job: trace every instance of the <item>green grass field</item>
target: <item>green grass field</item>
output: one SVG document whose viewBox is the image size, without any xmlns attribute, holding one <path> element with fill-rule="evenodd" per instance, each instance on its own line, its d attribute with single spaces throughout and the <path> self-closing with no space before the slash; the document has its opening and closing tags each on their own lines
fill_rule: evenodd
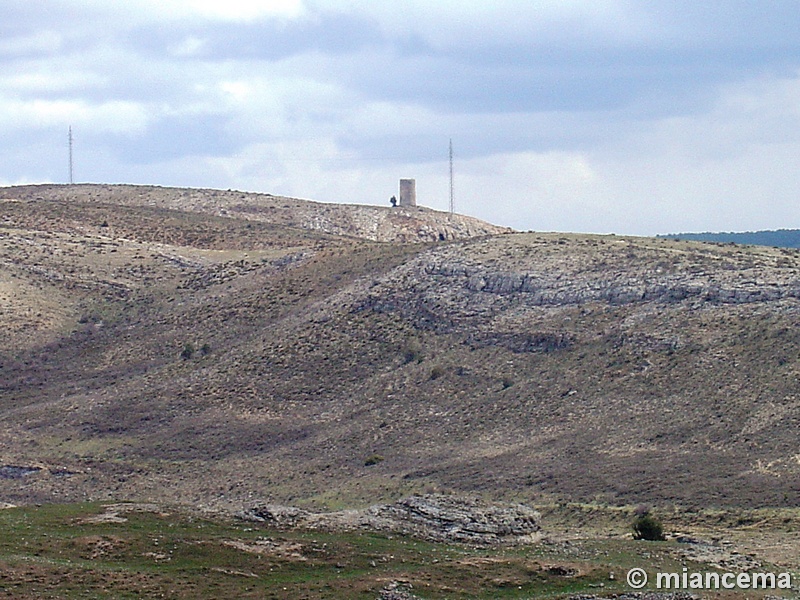
<svg viewBox="0 0 800 600">
<path fill-rule="evenodd" d="M 336 533 L 313 531 L 279 531 L 248 522 L 220 517 L 201 517 L 178 510 L 168 510 L 150 505 L 71 504 L 7 509 L 0 511 L 0 597 L 20 599 L 33 598 L 85 599 L 96 598 L 300 598 L 377 599 L 381 590 L 394 582 L 420 598 L 565 598 L 578 593 L 612 594 L 626 591 L 625 572 L 635 566 L 651 570 L 709 569 L 705 565 L 682 561 L 675 542 L 637 542 L 620 536 L 543 542 L 518 548 L 484 548 L 430 543 L 414 539 L 366 532 Z"/>
</svg>

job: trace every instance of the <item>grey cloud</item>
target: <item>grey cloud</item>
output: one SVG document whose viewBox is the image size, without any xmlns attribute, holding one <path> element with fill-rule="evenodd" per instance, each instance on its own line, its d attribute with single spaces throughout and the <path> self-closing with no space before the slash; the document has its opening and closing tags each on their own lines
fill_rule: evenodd
<svg viewBox="0 0 800 600">
<path fill-rule="evenodd" d="M 144 135 L 135 138 L 119 136 L 113 141 L 112 152 L 119 155 L 124 160 L 136 164 L 149 164 L 172 160 L 184 156 L 218 156 L 236 153 L 246 142 L 232 135 L 229 130 L 229 117 L 223 115 L 206 114 L 202 115 L 167 116 L 153 122 Z"/>
<path fill-rule="evenodd" d="M 485 113 L 510 112 L 630 110 L 639 117 L 690 112 L 707 107 L 706 91 L 723 83 L 756 77 L 765 73 L 791 73 L 800 63 L 800 52 L 793 53 L 735 48 L 684 50 L 661 48 L 630 48 L 599 50 L 580 48 L 548 48 L 532 45 L 528 47 L 485 47 L 463 54 L 452 52 L 410 58 L 389 56 L 383 69 L 372 61 L 355 68 L 342 62 L 342 70 L 347 71 L 353 85 L 366 96 L 431 106 L 440 111 Z"/>
<path fill-rule="evenodd" d="M 185 57 L 185 61 L 195 59 L 211 61 L 244 60 L 278 60 L 304 53 L 315 52 L 337 55 L 353 52 L 368 46 L 380 44 L 383 39 L 376 23 L 365 17 L 342 13 L 322 13 L 311 18 L 294 20 L 288 22 L 275 18 L 268 18 L 246 23 L 223 23 L 189 22 L 142 26 L 136 28 L 127 34 L 127 42 L 146 55 L 167 55 L 183 40 L 190 37 L 203 41 L 202 48 L 194 55 Z"/>
<path fill-rule="evenodd" d="M 340 69 L 360 92 L 370 97 L 415 103 L 448 112 L 630 111 L 636 118 L 691 113 L 706 109 L 717 86 L 764 75 L 793 75 L 800 64 L 800 13 L 795 2 L 778 1 L 767 4 L 736 0 L 730 3 L 667 2 L 635 4 L 633 11 L 649 16 L 651 30 L 640 36 L 585 36 L 570 29 L 571 23 L 556 24 L 544 37 L 533 31 L 527 41 L 513 35 L 506 39 L 498 32 L 458 39 L 435 49 L 422 34 L 406 33 L 387 42 L 381 53 L 387 64 L 341 62 Z"/>
<path fill-rule="evenodd" d="M 694 0 L 674 0 L 661 2 L 639 3 L 639 10 L 650 17 L 659 26 L 655 34 L 656 40 L 663 44 L 678 43 L 682 46 L 698 47 L 710 47 L 769 48 L 776 49 L 797 47 L 800 12 L 795 0 L 772 0 L 768 2 L 755 2 L 751 0 L 727 0 L 723 2 L 698 2 Z"/>
</svg>

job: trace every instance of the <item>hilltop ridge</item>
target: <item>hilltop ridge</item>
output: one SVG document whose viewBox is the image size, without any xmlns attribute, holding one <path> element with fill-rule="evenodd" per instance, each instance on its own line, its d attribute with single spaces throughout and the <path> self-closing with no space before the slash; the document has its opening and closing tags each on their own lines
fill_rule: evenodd
<svg viewBox="0 0 800 600">
<path fill-rule="evenodd" d="M 465 215 L 445 213 L 421 206 L 411 207 L 383 207 L 368 205 L 323 203 L 275 195 L 249 192 L 147 186 L 82 184 L 78 185 L 43 185 L 0 188 L 0 198 L 27 200 L 56 200 L 64 202 L 104 204 L 161 208 L 228 217 L 312 230 L 335 235 L 344 235 L 382 242 L 435 242 L 511 232 L 510 228 L 496 226 Z"/>
</svg>

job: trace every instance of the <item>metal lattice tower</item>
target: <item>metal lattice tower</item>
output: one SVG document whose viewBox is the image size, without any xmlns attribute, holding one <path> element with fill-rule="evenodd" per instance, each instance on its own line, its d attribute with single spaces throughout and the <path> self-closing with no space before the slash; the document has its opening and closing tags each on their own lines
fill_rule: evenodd
<svg viewBox="0 0 800 600">
<path fill-rule="evenodd" d="M 72 184 L 74 183 L 74 176 L 73 153 L 73 137 L 72 128 L 70 125 L 68 136 L 69 158 L 69 183 Z"/>
<path fill-rule="evenodd" d="M 454 178 L 453 155 L 453 146 L 452 139 L 451 137 L 449 147 L 449 166 L 450 188 L 449 211 L 452 215 L 455 211 L 454 196 Z"/>
</svg>

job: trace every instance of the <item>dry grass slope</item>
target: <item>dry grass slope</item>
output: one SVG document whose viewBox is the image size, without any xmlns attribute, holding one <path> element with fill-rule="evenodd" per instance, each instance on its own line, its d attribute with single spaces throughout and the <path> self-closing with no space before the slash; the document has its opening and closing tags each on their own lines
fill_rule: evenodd
<svg viewBox="0 0 800 600">
<path fill-rule="evenodd" d="M 0 343 L 0 465 L 29 467 L 28 471 L 8 471 L 0 501 L 115 499 L 157 500 L 236 509 L 261 501 L 331 508 L 364 506 L 419 491 L 463 491 L 513 500 L 552 498 L 623 504 L 760 507 L 793 505 L 800 480 L 796 433 L 800 422 L 798 306 L 800 256 L 794 251 L 607 236 L 540 234 L 490 235 L 488 226 L 463 239 L 409 244 L 403 228 L 392 242 L 365 239 L 360 228 L 343 232 L 307 225 L 314 208 L 293 199 L 237 198 L 238 193 L 115 186 L 4 188 L 0 226 L 0 323 L 8 333 Z M 448 227 L 448 215 L 426 214 L 430 231 Z M 330 207 L 341 223 L 352 207 Z"/>
</svg>

